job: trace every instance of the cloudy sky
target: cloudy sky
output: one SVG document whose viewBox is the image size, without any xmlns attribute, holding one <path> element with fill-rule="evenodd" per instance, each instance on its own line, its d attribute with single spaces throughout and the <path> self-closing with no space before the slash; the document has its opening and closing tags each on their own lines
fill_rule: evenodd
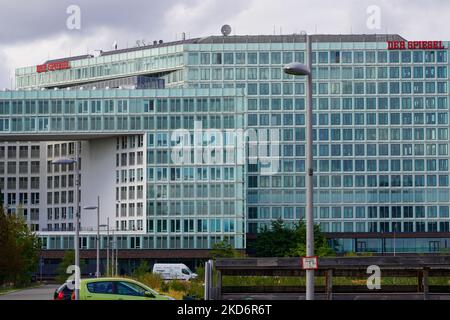
<svg viewBox="0 0 450 320">
<path fill-rule="evenodd" d="M 450 12 L 450 1 L 445 0 L 254 0 L 43 0 L 0 0 L 0 88 L 10 87 L 16 67 L 41 64 L 48 59 L 90 53 L 97 49 L 110 50 L 113 42 L 117 41 L 119 49 L 134 46 L 137 39 L 144 39 L 148 42 L 161 39 L 167 41 L 179 40 L 183 31 L 188 37 L 197 37 L 220 34 L 220 26 L 226 23 L 232 26 L 232 34 L 290 34 L 296 32 L 343 34 L 354 33 L 398 33 L 410 40 L 450 40 L 448 25 L 448 12 Z M 75 22 L 66 9 L 72 5 L 77 5 L 80 9 L 80 29 L 69 29 L 66 21 Z"/>
</svg>

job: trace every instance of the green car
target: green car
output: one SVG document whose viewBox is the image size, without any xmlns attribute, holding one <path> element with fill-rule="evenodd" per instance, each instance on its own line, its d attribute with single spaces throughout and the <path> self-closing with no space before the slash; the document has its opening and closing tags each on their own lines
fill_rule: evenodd
<svg viewBox="0 0 450 320">
<path fill-rule="evenodd" d="M 160 294 L 147 286 L 137 281 L 125 278 L 94 278 L 90 279 L 80 279 L 80 290 L 79 299 L 82 300 L 174 300 L 173 298 Z M 74 293 L 71 298 L 74 299 Z"/>
</svg>

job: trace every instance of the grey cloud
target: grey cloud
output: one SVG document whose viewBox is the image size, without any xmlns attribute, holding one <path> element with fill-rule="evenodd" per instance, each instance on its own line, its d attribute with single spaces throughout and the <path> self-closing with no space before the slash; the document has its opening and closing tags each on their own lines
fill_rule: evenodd
<svg viewBox="0 0 450 320">
<path fill-rule="evenodd" d="M 178 2 L 177 0 L 154 1 L 130 0 L 98 0 L 94 1 L 84 0 L 57 0 L 38 0 L 34 1 L 24 0 L 3 0 L 1 5 L 0 18 L 0 43 L 4 45 L 24 41 L 51 37 L 58 34 L 68 32 L 73 36 L 82 36 L 91 32 L 96 28 L 103 27 L 108 27 L 121 29 L 149 31 L 161 29 L 163 21 L 162 13 Z M 67 30 L 66 21 L 69 16 L 66 12 L 68 5 L 79 5 L 81 12 L 81 30 Z M 190 5 L 200 0 L 188 0 L 183 2 Z"/>
</svg>

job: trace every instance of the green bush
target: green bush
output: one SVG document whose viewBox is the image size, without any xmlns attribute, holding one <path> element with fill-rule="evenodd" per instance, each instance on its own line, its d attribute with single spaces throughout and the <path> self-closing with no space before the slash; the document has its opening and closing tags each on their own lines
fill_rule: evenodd
<svg viewBox="0 0 450 320">
<path fill-rule="evenodd" d="M 157 290 L 162 287 L 162 285 L 164 282 L 159 274 L 147 273 L 145 273 L 145 274 L 135 278 L 137 281 L 141 282 L 146 285 L 153 289 Z"/>
<path fill-rule="evenodd" d="M 170 285 L 169 285 L 172 290 L 182 292 L 187 292 L 190 286 L 188 282 L 186 281 L 184 281 L 174 280 L 170 282 Z"/>
<path fill-rule="evenodd" d="M 191 297 L 195 297 L 197 299 L 203 299 L 204 295 L 204 289 L 203 282 L 202 282 L 198 280 L 192 280 L 194 281 L 190 281 L 188 291 L 187 289 L 186 295 Z"/>
<path fill-rule="evenodd" d="M 205 275 L 205 271 L 204 264 L 201 264 L 203 265 L 197 267 L 195 271 L 195 272 L 198 276 L 198 278 L 197 279 L 202 281 L 204 279 Z"/>
<path fill-rule="evenodd" d="M 167 293 L 170 289 L 170 284 L 167 282 L 163 281 L 160 286 L 160 290 L 161 292 L 165 292 Z"/>
<path fill-rule="evenodd" d="M 150 269 L 148 264 L 147 261 L 142 261 L 138 267 L 134 270 L 132 275 L 134 279 L 135 278 L 139 278 L 144 276 L 149 272 L 149 268 Z"/>
</svg>

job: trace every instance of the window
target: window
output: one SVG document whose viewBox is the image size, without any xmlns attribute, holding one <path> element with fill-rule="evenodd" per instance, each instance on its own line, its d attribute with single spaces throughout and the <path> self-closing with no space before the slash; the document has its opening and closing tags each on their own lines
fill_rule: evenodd
<svg viewBox="0 0 450 320">
<path fill-rule="evenodd" d="M 112 294 L 114 293 L 113 286 L 113 282 L 109 281 L 106 281 L 102 282 L 92 282 L 87 284 L 87 288 L 89 292 L 93 293 L 108 294 Z"/>
</svg>

